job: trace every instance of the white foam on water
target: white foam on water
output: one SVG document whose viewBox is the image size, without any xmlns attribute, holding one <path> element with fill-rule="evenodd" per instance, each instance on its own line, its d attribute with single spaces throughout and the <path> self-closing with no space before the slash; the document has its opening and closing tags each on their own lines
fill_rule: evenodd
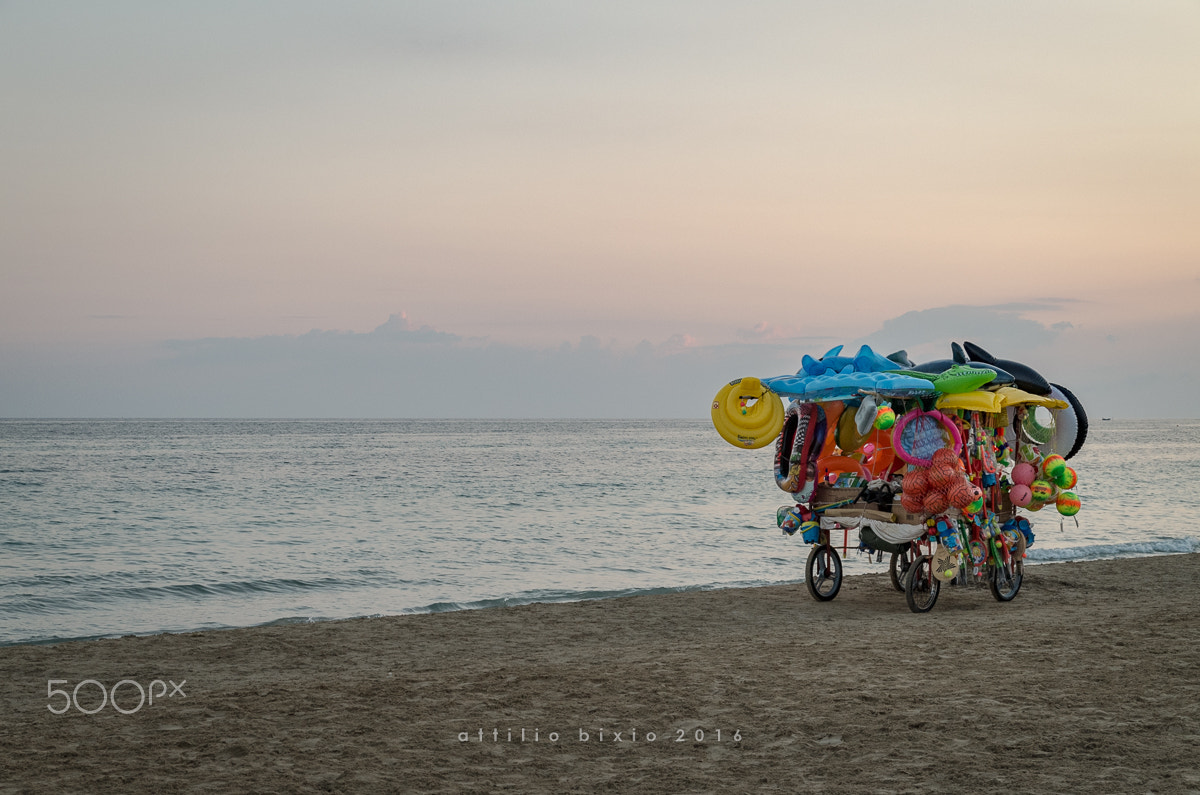
<svg viewBox="0 0 1200 795">
<path fill-rule="evenodd" d="M 1181 538 L 1166 538 L 1155 540 L 1056 548 L 1030 548 L 1027 552 L 1027 560 L 1034 563 L 1078 561 L 1135 557 L 1166 554 L 1183 554 L 1200 552 L 1200 538 L 1190 536 Z"/>
</svg>

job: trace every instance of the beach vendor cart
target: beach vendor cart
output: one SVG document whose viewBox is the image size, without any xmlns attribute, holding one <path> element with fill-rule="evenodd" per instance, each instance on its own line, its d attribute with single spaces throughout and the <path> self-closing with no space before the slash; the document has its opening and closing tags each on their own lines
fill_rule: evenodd
<svg viewBox="0 0 1200 795">
<path fill-rule="evenodd" d="M 1011 601 L 1020 590 L 1026 549 L 1034 540 L 1029 515 L 1053 505 L 1063 516 L 1074 516 L 1081 504 L 1073 491 L 1078 475 L 1065 462 L 1080 449 L 1087 432 L 1086 414 L 1073 394 L 1020 363 L 996 360 L 976 345 L 952 346 L 953 358 L 914 366 L 902 352 L 883 358 L 864 345 L 854 358 L 840 356 L 840 347 L 817 359 L 806 356 L 796 376 L 736 380 L 719 391 L 712 408 L 714 426 L 728 442 L 751 449 L 775 442 L 774 471 L 775 483 L 795 501 L 777 510 L 776 521 L 787 536 L 798 535 L 812 546 L 805 564 L 805 584 L 813 599 L 827 602 L 837 597 L 842 581 L 842 558 L 852 550 L 889 559 L 890 580 L 914 612 L 928 612 L 936 603 L 942 585 L 988 587 L 999 602 Z"/>
</svg>

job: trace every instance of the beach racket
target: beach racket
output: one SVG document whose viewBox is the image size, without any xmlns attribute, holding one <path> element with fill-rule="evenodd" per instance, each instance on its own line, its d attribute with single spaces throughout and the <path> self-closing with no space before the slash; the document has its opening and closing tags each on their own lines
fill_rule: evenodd
<svg viewBox="0 0 1200 795">
<path fill-rule="evenodd" d="M 917 407 L 902 416 L 897 422 L 892 431 L 892 441 L 896 456 L 905 462 L 920 467 L 927 468 L 932 465 L 932 456 L 938 449 L 951 448 L 957 457 L 962 451 L 962 437 L 955 423 L 942 412 L 935 410 L 926 412 Z"/>
<path fill-rule="evenodd" d="M 954 579 L 959 567 L 959 554 L 945 546 L 939 546 L 933 555 L 932 560 L 933 575 L 941 582 L 949 582 Z"/>
</svg>

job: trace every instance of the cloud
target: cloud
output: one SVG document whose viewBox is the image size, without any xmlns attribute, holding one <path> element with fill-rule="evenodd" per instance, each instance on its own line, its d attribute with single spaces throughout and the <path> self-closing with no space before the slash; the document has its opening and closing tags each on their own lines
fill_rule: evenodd
<svg viewBox="0 0 1200 795">
<path fill-rule="evenodd" d="M 947 358 L 951 355 L 950 342 L 971 340 L 998 356 L 1018 360 L 1026 352 L 1051 346 L 1060 333 L 1071 326 L 1058 321 L 1050 326 L 1026 316 L 1029 311 L 1059 310 L 1060 302 L 1015 303 L 996 305 L 953 305 L 908 312 L 884 321 L 878 330 L 856 340 L 856 344 L 868 344 L 885 353 L 895 349 L 907 349 L 914 361 Z"/>
<path fill-rule="evenodd" d="M 760 339 L 705 346 L 683 332 L 658 343 L 644 340 L 632 348 L 589 335 L 550 348 L 505 344 L 417 325 L 401 312 L 367 333 L 315 330 L 301 335 L 177 340 L 158 347 L 153 355 L 132 356 L 128 350 L 74 352 L 54 358 L 0 349 L 0 414 L 12 417 L 248 417 L 631 418 L 706 417 L 713 394 L 726 382 L 742 375 L 764 377 L 796 372 L 804 353 L 818 355 L 831 346 L 829 338 Z M 906 313 L 883 321 L 878 330 L 846 344 L 849 350 L 867 341 L 884 354 L 903 347 L 919 361 L 949 356 L 949 341 L 971 339 L 999 356 L 1025 362 L 1075 391 L 1091 412 L 1108 416 L 1185 416 L 1195 413 L 1188 399 L 1198 386 L 1195 372 L 1179 363 L 1192 361 L 1191 342 L 1200 337 L 1200 315 L 1174 319 L 1169 326 L 1082 328 L 1065 321 L 1045 324 L 1024 316 L 1025 308 L 957 305 Z"/>
<path fill-rule="evenodd" d="M 175 340 L 160 345 L 153 356 L 63 355 L 56 359 L 0 352 L 0 402 L 5 416 L 228 417 L 705 417 L 713 393 L 734 376 L 793 372 L 802 353 L 788 344 L 703 346 L 688 334 L 677 334 L 660 343 L 642 342 L 631 348 L 590 335 L 553 347 L 521 346 L 454 334 L 414 323 L 401 312 L 367 333 L 315 329 L 304 334 Z"/>
<path fill-rule="evenodd" d="M 818 342 L 839 339 L 829 335 L 823 335 L 801 334 L 797 326 L 782 326 L 765 321 L 761 321 L 751 328 L 740 328 L 735 331 L 736 338 L 744 341 L 765 343 L 782 342 Z"/>
</svg>

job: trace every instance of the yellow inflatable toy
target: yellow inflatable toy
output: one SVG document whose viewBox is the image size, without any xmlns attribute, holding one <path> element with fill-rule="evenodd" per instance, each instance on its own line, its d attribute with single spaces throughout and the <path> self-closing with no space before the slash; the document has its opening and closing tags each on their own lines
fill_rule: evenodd
<svg viewBox="0 0 1200 795">
<path fill-rule="evenodd" d="M 734 380 L 720 389 L 712 404 L 711 414 L 714 427 L 725 440 L 737 447 L 751 449 L 761 448 L 774 441 L 782 429 L 785 417 L 784 407 L 780 398 L 761 384 L 758 378 L 749 377 Z"/>
</svg>

